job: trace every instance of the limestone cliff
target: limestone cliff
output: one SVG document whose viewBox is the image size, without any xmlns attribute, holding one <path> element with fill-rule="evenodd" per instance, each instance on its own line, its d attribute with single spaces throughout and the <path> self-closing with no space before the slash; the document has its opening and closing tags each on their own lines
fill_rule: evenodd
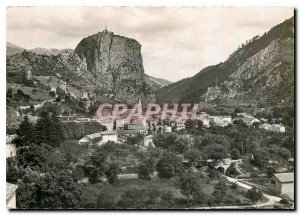
<svg viewBox="0 0 300 215">
<path fill-rule="evenodd" d="M 80 58 L 86 60 L 88 72 L 92 75 L 92 83 L 97 86 L 98 91 L 106 93 L 114 93 L 117 97 L 122 98 L 147 97 L 150 93 L 150 87 L 146 84 L 141 51 L 141 45 L 136 40 L 113 34 L 113 32 L 103 31 L 83 39 L 76 47 L 75 52 Z"/>
<path fill-rule="evenodd" d="M 264 104 L 268 106 L 274 106 L 279 104 L 286 105 L 290 105 L 294 103 L 294 19 L 293 17 L 276 26 L 261 36 L 256 35 L 244 44 L 238 47 L 236 51 L 232 53 L 226 61 L 212 66 L 206 67 L 194 76 L 169 85 L 156 91 L 156 99 L 159 101 L 190 100 L 215 102 L 219 104 L 245 101 L 257 104 Z"/>
</svg>

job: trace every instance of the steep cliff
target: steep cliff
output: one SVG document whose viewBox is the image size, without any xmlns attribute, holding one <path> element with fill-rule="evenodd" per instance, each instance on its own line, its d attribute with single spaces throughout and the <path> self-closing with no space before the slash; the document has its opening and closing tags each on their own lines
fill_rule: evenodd
<svg viewBox="0 0 300 215">
<path fill-rule="evenodd" d="M 76 47 L 75 52 L 82 60 L 86 60 L 88 72 L 92 75 L 92 83 L 97 86 L 99 92 L 115 94 L 117 97 L 122 98 L 147 97 L 150 93 L 150 87 L 146 84 L 142 58 L 141 51 L 141 45 L 136 40 L 113 34 L 113 32 L 103 31 L 83 39 Z"/>
<path fill-rule="evenodd" d="M 268 32 L 261 36 L 256 36 L 252 38 L 245 44 L 241 46 L 223 63 L 205 68 L 193 77 L 185 79 L 160 89 L 156 91 L 156 96 L 159 101 L 190 100 L 196 100 L 214 102 L 226 102 L 236 100 L 252 101 L 256 103 L 262 103 L 270 105 L 276 105 L 279 103 L 293 104 L 294 100 L 294 19 L 293 17 L 274 27 Z"/>
</svg>

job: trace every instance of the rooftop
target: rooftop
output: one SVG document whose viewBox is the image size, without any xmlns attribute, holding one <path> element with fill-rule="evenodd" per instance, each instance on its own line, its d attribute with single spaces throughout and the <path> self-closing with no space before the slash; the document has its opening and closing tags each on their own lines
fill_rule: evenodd
<svg viewBox="0 0 300 215">
<path fill-rule="evenodd" d="M 14 193 L 18 187 L 17 185 L 6 182 L 6 200 L 10 199 L 11 197 Z"/>
<path fill-rule="evenodd" d="M 274 174 L 275 177 L 281 182 L 294 182 L 294 173 L 277 173 L 279 174 Z"/>
<path fill-rule="evenodd" d="M 116 132 L 107 130 L 108 131 L 105 131 L 101 132 L 101 135 L 116 135 L 117 133 Z"/>
</svg>

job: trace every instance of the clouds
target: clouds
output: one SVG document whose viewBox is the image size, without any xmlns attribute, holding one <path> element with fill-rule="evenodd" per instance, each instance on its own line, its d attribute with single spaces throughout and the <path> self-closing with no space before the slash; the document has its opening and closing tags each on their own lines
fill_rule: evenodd
<svg viewBox="0 0 300 215">
<path fill-rule="evenodd" d="M 293 9 L 280 7 L 258 8 L 240 8 L 230 7 L 208 8 L 187 7 L 181 8 L 161 7 L 57 7 L 9 7 L 7 11 L 7 41 L 14 43 L 25 48 L 43 47 L 48 48 L 75 48 L 79 41 L 83 38 L 103 30 L 106 23 L 109 30 L 117 34 L 136 39 L 142 46 L 142 50 L 145 72 L 150 75 L 175 81 L 195 74 L 206 66 L 218 63 L 225 60 L 239 45 L 255 35 L 263 33 L 275 25 L 293 16 Z"/>
</svg>

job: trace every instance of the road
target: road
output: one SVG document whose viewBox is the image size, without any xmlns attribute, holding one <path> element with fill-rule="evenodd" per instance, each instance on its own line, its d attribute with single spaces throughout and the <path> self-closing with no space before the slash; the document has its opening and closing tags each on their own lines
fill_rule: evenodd
<svg viewBox="0 0 300 215">
<path fill-rule="evenodd" d="M 244 209 L 251 207 L 255 207 L 259 208 L 263 207 L 263 208 L 267 207 L 272 206 L 277 202 L 279 202 L 281 198 L 274 196 L 268 195 L 264 193 L 263 196 L 269 201 L 257 203 L 257 207 L 254 203 L 254 205 L 240 206 L 235 205 L 233 206 L 219 206 L 205 207 L 201 207 L 189 208 L 192 209 Z M 226 176 L 224 176 L 227 180 L 233 183 L 236 183 L 238 186 L 248 190 L 253 188 L 252 187 L 252 186 L 239 182 L 238 179 L 233 178 Z"/>
</svg>

